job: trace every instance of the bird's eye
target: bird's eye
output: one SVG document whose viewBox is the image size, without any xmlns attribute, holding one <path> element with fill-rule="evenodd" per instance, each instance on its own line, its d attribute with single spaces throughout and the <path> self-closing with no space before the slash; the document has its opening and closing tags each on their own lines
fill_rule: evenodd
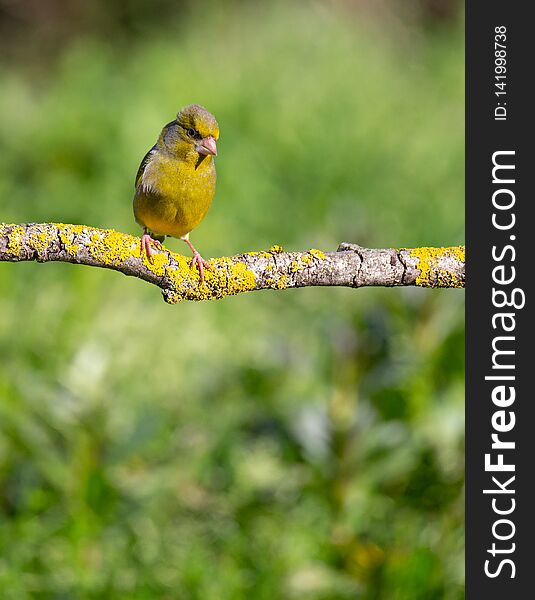
<svg viewBox="0 0 535 600">
<path fill-rule="evenodd" d="M 190 128 L 187 131 L 188 135 L 191 137 L 196 137 L 197 133 L 194 129 Z"/>
</svg>

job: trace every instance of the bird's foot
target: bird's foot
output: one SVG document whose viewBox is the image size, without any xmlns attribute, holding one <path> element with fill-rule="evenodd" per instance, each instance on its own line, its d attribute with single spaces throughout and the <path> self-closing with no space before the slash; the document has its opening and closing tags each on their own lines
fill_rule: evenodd
<svg viewBox="0 0 535 600">
<path fill-rule="evenodd" d="M 210 268 L 209 263 L 204 259 L 202 257 L 195 249 L 193 252 L 193 257 L 190 264 L 190 267 L 193 268 L 197 267 L 199 271 L 200 279 L 200 286 L 204 281 L 204 269 Z"/>
<path fill-rule="evenodd" d="M 158 249 L 162 250 L 163 247 L 160 241 L 153 239 L 146 230 L 141 237 L 141 250 L 140 248 L 141 257 L 145 253 L 149 262 L 153 262 L 152 256 L 153 252 L 150 244 L 154 244 Z"/>
<path fill-rule="evenodd" d="M 193 253 L 193 257 L 189 267 L 194 268 L 196 265 L 199 271 L 200 279 L 199 285 L 202 285 L 204 281 L 204 269 L 211 268 L 208 262 L 202 258 L 200 254 L 189 240 L 189 234 L 181 238 L 188 246 Z"/>
</svg>

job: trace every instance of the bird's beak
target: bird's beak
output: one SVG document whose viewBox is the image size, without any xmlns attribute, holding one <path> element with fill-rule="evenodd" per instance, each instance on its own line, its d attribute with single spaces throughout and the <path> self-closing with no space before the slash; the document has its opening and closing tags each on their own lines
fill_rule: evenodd
<svg viewBox="0 0 535 600">
<path fill-rule="evenodd" d="M 200 140 L 196 147 L 197 152 L 202 155 L 210 155 L 217 156 L 217 150 L 216 141 L 213 136 L 208 136 Z"/>
</svg>

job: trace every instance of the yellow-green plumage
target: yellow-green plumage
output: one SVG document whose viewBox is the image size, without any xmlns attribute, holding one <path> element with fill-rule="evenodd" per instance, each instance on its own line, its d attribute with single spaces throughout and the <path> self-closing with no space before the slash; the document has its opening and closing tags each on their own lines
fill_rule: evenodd
<svg viewBox="0 0 535 600">
<path fill-rule="evenodd" d="M 142 161 L 136 179 L 136 190 L 133 203 L 135 217 L 137 222 L 156 237 L 170 236 L 187 240 L 189 233 L 202 221 L 210 206 L 215 192 L 216 174 L 213 157 L 216 153 L 215 143 L 219 136 L 219 127 L 213 115 L 199 105 L 189 105 L 177 113 L 177 119 L 164 127 L 157 142 Z"/>
</svg>

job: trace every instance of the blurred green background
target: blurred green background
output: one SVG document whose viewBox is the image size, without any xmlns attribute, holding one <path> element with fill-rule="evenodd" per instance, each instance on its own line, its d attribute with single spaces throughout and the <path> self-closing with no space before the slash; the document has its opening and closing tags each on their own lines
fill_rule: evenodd
<svg viewBox="0 0 535 600">
<path fill-rule="evenodd" d="M 103 270 L 67 264 L 0 264 L 0 598 L 269 599 L 463 599 L 464 294 L 457 290 L 382 289 L 315 289 L 257 292 L 210 303 L 165 305 L 156 287 Z M 140 233 L 131 212 L 134 179 L 140 159 L 181 105 L 195 101 L 206 106 L 220 122 L 217 195 L 209 215 L 191 238 L 207 258 L 282 245 L 287 250 L 335 249 L 342 240 L 376 247 L 459 244 L 464 239 L 464 71 L 462 7 L 446 0 L 293 2 L 53 1 L 0 0 L 0 220 L 8 222 L 63 221 Z M 169 240 L 170 249 L 186 252 L 182 242 Z"/>
</svg>

